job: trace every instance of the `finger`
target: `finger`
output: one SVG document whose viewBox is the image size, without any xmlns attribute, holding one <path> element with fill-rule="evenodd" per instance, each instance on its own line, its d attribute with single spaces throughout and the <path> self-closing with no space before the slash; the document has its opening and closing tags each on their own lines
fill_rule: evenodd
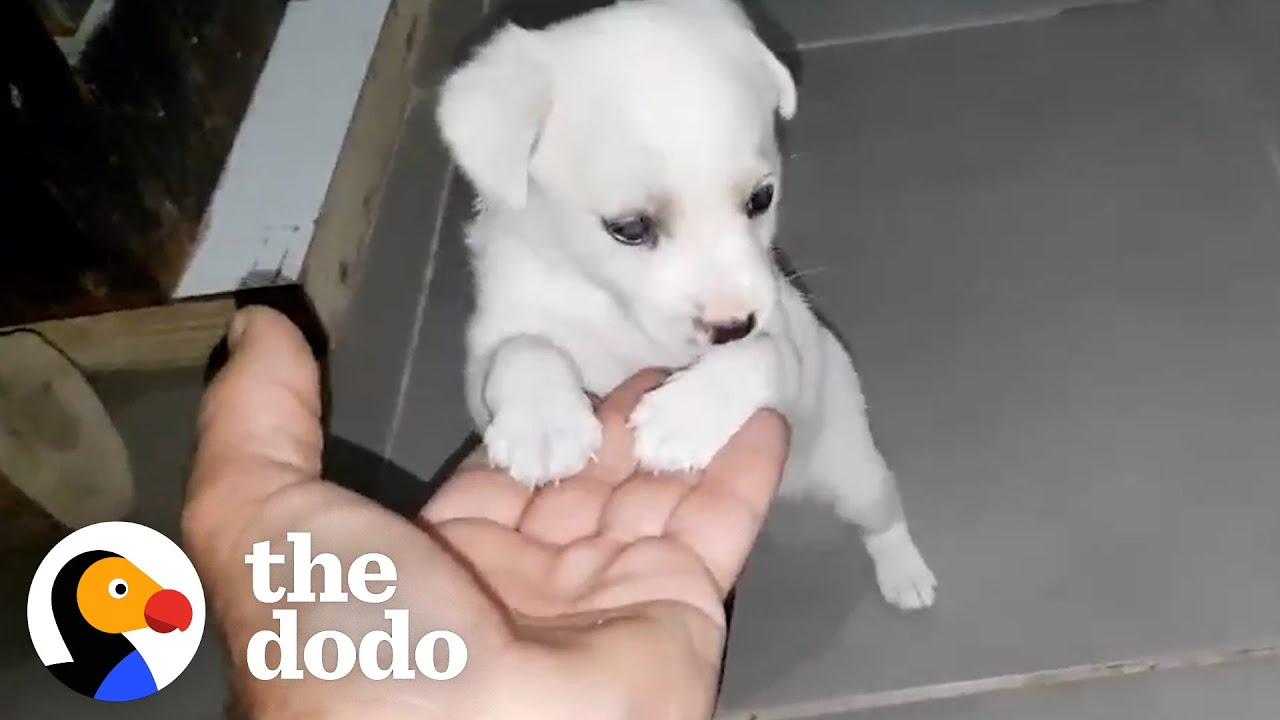
<svg viewBox="0 0 1280 720">
<path fill-rule="evenodd" d="M 673 477 L 642 474 L 629 479 L 614 490 L 601 514 L 599 531 L 602 535 L 627 544 L 646 537 L 658 537 L 663 535 L 675 510 L 693 488 L 689 484 Z"/>
<path fill-rule="evenodd" d="M 608 394 L 602 401 L 599 410 L 603 420 L 608 419 L 618 421 L 625 425 L 626 420 L 644 395 L 662 384 L 668 378 L 668 372 L 651 368 L 642 370 L 633 375 Z"/>
<path fill-rule="evenodd" d="M 545 543 L 560 545 L 594 535 L 598 530 L 601 510 L 613 491 L 613 484 L 584 474 L 564 481 L 545 486 L 538 491 L 526 510 L 518 526 L 520 532 Z"/>
<path fill-rule="evenodd" d="M 228 336 L 229 360 L 204 394 L 199 417 L 188 501 L 234 513 L 279 490 L 282 484 L 320 477 L 323 436 L 320 420 L 319 368 L 300 330 L 282 314 L 265 307 L 249 307 L 237 313 Z"/>
<path fill-rule="evenodd" d="M 533 498 L 531 489 L 516 482 L 504 472 L 483 465 L 464 463 L 464 468 L 455 473 L 434 495 L 418 516 L 428 522 L 437 524 L 460 519 L 482 519 L 509 528 L 516 528 Z"/>
<path fill-rule="evenodd" d="M 603 428 L 601 445 L 591 462 L 578 476 L 614 485 L 634 473 L 635 465 L 632 433 L 627 423 L 631 413 L 644 395 L 661 384 L 668 374 L 658 370 L 646 369 L 632 376 L 600 401 L 596 414 Z"/>
<path fill-rule="evenodd" d="M 553 616 L 565 612 L 565 598 L 580 592 L 583 572 L 575 566 L 564 567 L 561 547 L 534 541 L 525 535 L 483 521 L 460 519 L 433 526 L 510 610 L 525 616 Z M 601 562 L 597 561 L 592 567 L 586 568 L 586 581 L 593 579 Z"/>
<path fill-rule="evenodd" d="M 467 518 L 485 519 L 526 532 L 546 542 L 566 542 L 595 532 L 601 508 L 610 488 L 633 471 L 630 431 L 626 427 L 626 419 L 644 393 L 661 383 L 664 375 L 657 371 L 641 371 L 603 399 L 592 398 L 603 427 L 602 443 L 593 461 L 579 474 L 534 493 L 504 473 L 488 467 L 482 446 L 469 456 L 420 513 L 421 519 L 434 523 Z"/>
<path fill-rule="evenodd" d="M 758 534 L 780 481 L 789 446 L 789 429 L 782 417 L 770 410 L 755 414 L 718 454 L 704 473 L 702 480 L 685 497 L 672 514 L 667 525 L 667 535 L 691 547 L 704 561 L 719 585 L 722 595 L 735 583 Z"/>
<path fill-rule="evenodd" d="M 471 470 L 480 469 L 492 469 L 487 457 L 487 448 L 482 444 L 478 444 L 463 459 L 455 470 L 455 474 Z"/>
<path fill-rule="evenodd" d="M 645 370 L 631 377 L 604 398 L 593 398 L 593 406 L 602 426 L 602 442 L 593 459 L 581 472 L 560 482 L 541 488 L 527 510 L 519 526 L 520 531 L 546 543 L 564 544 L 594 535 L 599 529 L 602 512 L 615 487 L 633 473 L 635 467 L 630 430 L 627 426 L 627 419 L 644 394 L 661 383 L 665 375 L 657 370 Z"/>
</svg>

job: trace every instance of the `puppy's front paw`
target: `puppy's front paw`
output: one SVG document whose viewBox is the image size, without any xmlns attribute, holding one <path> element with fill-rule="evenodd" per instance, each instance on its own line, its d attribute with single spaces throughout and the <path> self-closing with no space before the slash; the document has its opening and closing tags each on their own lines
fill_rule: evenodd
<svg viewBox="0 0 1280 720">
<path fill-rule="evenodd" d="M 636 457 L 642 469 L 660 472 L 683 472 L 704 469 L 714 456 L 746 422 L 755 408 L 694 374 L 675 375 L 664 385 L 648 393 L 637 406 L 630 417 L 629 424 L 633 431 Z"/>
<path fill-rule="evenodd" d="M 593 412 L 590 402 L 585 395 L 575 394 L 543 402 L 524 402 L 507 406 L 498 411 L 483 435 L 490 465 L 506 470 L 516 481 L 531 487 L 536 487 L 574 475 L 586 466 L 602 443 L 602 427 Z"/>
<path fill-rule="evenodd" d="M 905 523 L 899 522 L 883 532 L 866 538 L 866 546 L 874 562 L 879 588 L 886 601 L 903 610 L 916 610 L 932 606 L 935 600 L 937 581 L 911 537 Z"/>
</svg>

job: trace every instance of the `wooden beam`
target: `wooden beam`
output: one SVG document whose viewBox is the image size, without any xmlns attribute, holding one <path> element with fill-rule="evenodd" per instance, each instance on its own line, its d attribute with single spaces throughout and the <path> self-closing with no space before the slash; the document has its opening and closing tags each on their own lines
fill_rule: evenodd
<svg viewBox="0 0 1280 720">
<path fill-rule="evenodd" d="M 122 519 L 131 511 L 135 495 L 132 472 L 125 446 L 108 413 L 81 372 L 58 349 L 32 332 L 0 333 L 0 475 L 8 479 L 4 491 L 7 519 L 13 522 L 15 514 L 30 518 L 35 526 L 47 526 L 50 517 L 69 530 L 95 523 Z M 22 512 L 23 496 L 41 512 Z"/>
<path fill-rule="evenodd" d="M 331 345 L 359 278 L 369 236 L 375 222 L 383 188 L 413 95 L 418 59 L 427 34 L 433 0 L 390 0 L 377 28 L 376 39 L 359 72 L 363 80 L 346 111 L 345 130 L 333 152 L 335 158 L 327 185 L 313 207 L 314 227 L 300 249 L 305 253 L 297 277 L 243 278 L 237 286 L 170 302 L 1 327 L 0 332 L 29 328 L 53 344 L 86 373 L 203 366 L 222 339 L 231 316 L 240 305 L 255 303 L 269 304 L 285 312 L 312 337 L 321 339 L 325 351 Z M 242 131 L 261 141 L 271 129 L 257 125 L 252 109 Z M 237 183 L 245 177 L 230 170 L 220 180 L 219 189 L 242 194 Z M 219 204 L 216 200 L 204 225 L 217 224 Z M 206 244 L 220 237 L 230 244 L 241 238 L 235 234 L 202 238 Z"/>
<path fill-rule="evenodd" d="M 236 300 L 228 295 L 157 306 L 42 322 L 0 329 L 1 334 L 23 329 L 33 331 L 55 346 L 86 374 L 123 370 L 148 370 L 179 367 L 200 367 L 207 362 L 213 349 L 221 340 L 236 309 Z"/>
<path fill-rule="evenodd" d="M 341 321 L 362 272 L 365 250 L 379 210 L 382 192 L 414 92 L 414 79 L 421 50 L 428 33 L 432 0 L 395 0 L 390 6 L 366 73 L 365 78 L 303 265 L 301 282 L 332 343 L 336 340 Z"/>
<path fill-rule="evenodd" d="M 175 298 L 197 297 L 229 290 L 301 285 L 330 342 L 335 342 L 339 325 L 362 273 L 366 249 L 409 106 L 415 98 L 415 76 L 434 10 L 444 3 L 439 0 L 315 0 L 290 5 L 205 219 L 201 240 L 175 292 Z M 323 93 L 300 90 L 315 75 L 328 80 Z"/>
</svg>

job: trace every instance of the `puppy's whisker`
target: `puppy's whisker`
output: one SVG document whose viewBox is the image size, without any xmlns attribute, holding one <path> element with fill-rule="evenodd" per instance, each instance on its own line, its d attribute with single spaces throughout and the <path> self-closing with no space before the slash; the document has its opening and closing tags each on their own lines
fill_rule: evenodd
<svg viewBox="0 0 1280 720">
<path fill-rule="evenodd" d="M 825 271 L 826 267 L 815 267 L 813 268 L 798 270 L 794 270 L 783 275 L 785 279 L 790 280 L 813 275 Z"/>
</svg>

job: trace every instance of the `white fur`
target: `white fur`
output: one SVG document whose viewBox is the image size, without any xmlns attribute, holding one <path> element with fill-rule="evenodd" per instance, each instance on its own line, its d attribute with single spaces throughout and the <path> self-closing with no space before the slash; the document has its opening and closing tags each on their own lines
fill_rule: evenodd
<svg viewBox="0 0 1280 720">
<path fill-rule="evenodd" d="M 857 375 L 844 350 L 771 260 L 782 171 L 774 131 L 775 115 L 789 118 L 796 109 L 796 90 L 789 72 L 758 40 L 736 6 L 724 0 L 631 0 L 533 32 L 510 26 L 498 33 L 443 84 L 438 115 L 444 140 L 478 194 L 478 213 L 467 234 L 476 282 L 476 307 L 467 329 L 465 382 L 469 411 L 483 433 L 491 462 L 533 487 L 581 470 L 599 446 L 602 431 L 583 389 L 602 396 L 641 368 L 666 367 L 677 372 L 643 399 L 631 417 L 640 462 L 654 471 L 703 468 L 757 409 L 774 408 L 789 418 L 793 437 L 781 492 L 827 500 L 841 517 L 862 527 L 885 599 L 906 610 L 933 604 L 935 580 L 909 535 L 893 477 L 872 439 Z M 624 246 L 604 231 L 602 219 L 642 211 L 662 218 L 660 238 L 652 247 Z M 713 346 L 694 322 L 723 322 L 754 312 L 757 331 L 736 342 Z M 746 199 L 762 180 L 775 184 L 775 208 L 751 220 L 744 211 Z"/>
</svg>

